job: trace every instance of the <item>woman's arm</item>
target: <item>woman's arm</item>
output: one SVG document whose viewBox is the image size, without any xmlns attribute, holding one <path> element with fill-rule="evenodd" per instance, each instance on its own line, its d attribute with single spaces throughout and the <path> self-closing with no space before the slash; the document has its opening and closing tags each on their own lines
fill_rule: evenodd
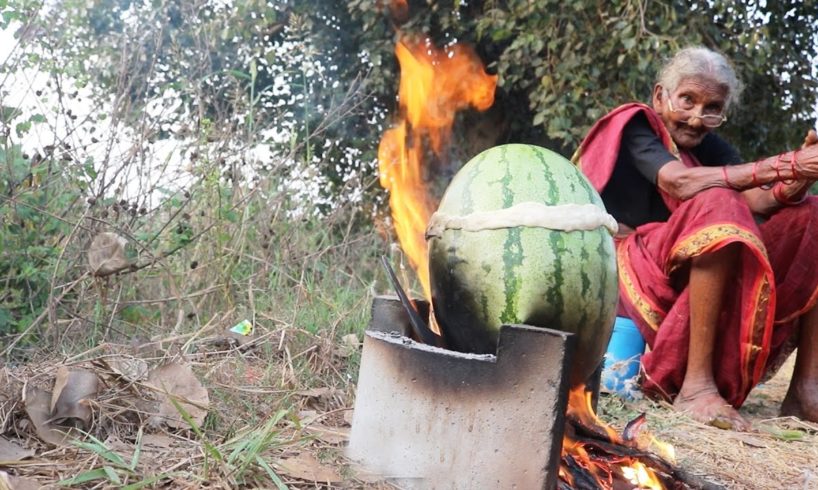
<svg viewBox="0 0 818 490">
<path fill-rule="evenodd" d="M 788 204 L 794 203 L 801 198 L 809 187 L 818 177 L 818 135 L 810 129 L 800 151 L 789 152 L 748 163 L 718 167 L 687 167 L 680 161 L 674 160 L 664 165 L 659 171 L 657 177 L 657 186 L 676 199 L 687 200 L 704 190 L 714 187 L 724 187 L 742 191 L 752 211 L 763 214 L 768 214 Z M 772 188 L 766 188 L 769 184 L 775 184 Z"/>
</svg>

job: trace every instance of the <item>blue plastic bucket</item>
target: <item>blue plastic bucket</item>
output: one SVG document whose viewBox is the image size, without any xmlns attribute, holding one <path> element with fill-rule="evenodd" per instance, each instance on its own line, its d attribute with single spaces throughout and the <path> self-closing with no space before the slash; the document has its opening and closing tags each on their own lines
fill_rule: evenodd
<svg viewBox="0 0 818 490">
<path fill-rule="evenodd" d="M 645 349 L 645 341 L 635 324 L 629 318 L 621 317 L 616 317 L 612 335 L 605 357 L 602 375 L 602 382 L 605 389 L 627 397 L 632 397 L 634 393 L 639 391 L 637 383 L 641 357 Z"/>
</svg>

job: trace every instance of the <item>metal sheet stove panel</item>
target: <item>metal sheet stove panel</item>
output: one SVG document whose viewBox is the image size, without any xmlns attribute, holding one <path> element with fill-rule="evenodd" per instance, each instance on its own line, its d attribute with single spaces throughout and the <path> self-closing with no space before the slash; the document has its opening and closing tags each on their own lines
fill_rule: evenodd
<svg viewBox="0 0 818 490">
<path fill-rule="evenodd" d="M 365 335 L 348 456 L 370 471 L 405 488 L 435 488 L 458 489 L 487 488 L 554 488 L 556 484 L 567 401 L 568 375 L 573 343 L 571 335 L 564 332 L 518 325 L 501 327 L 496 356 L 465 354 L 419 344 L 402 335 L 400 325 L 396 325 L 397 332 L 387 333 L 382 325 L 375 325 Z M 383 318 L 382 312 L 373 311 L 373 325 Z"/>
</svg>

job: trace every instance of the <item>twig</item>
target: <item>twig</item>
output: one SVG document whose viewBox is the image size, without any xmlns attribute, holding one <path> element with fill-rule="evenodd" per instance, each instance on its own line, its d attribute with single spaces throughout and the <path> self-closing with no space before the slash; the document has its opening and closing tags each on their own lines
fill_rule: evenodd
<svg viewBox="0 0 818 490">
<path fill-rule="evenodd" d="M 55 284 L 57 279 L 57 272 L 67 249 L 67 246 L 62 247 L 55 264 L 53 268 L 50 284 L 49 296 L 47 304 L 48 306 L 49 321 L 52 325 L 56 323 L 56 309 L 53 302 L 53 296 L 55 288 Z M 65 241 L 66 245 L 70 243 L 77 230 L 80 228 L 80 224 L 88 214 L 88 210 L 85 210 L 80 218 L 72 229 Z"/>
<path fill-rule="evenodd" d="M 784 416 L 782 417 L 777 417 L 761 420 L 760 423 L 776 422 L 783 421 L 790 422 L 801 426 L 810 431 L 818 432 L 818 424 L 811 423 L 807 421 L 805 421 L 793 416 Z"/>
<path fill-rule="evenodd" d="M 117 298 L 113 305 L 112 304 L 111 313 L 108 323 L 107 323 L 105 332 L 103 335 L 103 339 L 107 339 L 113 326 L 118 304 L 122 294 L 123 288 L 122 284 L 119 284 Z M 104 303 L 102 306 L 104 307 Z"/>
<path fill-rule="evenodd" d="M 130 264 L 96 274 L 96 277 L 105 277 L 125 271 L 132 273 L 158 263 L 166 258 L 171 256 L 210 231 L 217 223 L 213 222 L 191 237 L 190 241 L 179 245 L 141 264 Z M 234 204 L 230 209 L 233 210 L 244 204 L 257 190 L 253 189 L 245 197 Z"/>
<path fill-rule="evenodd" d="M 180 349 L 182 353 L 187 353 L 188 350 L 193 341 L 197 339 L 200 335 L 206 331 L 213 329 L 215 327 L 220 325 L 228 316 L 232 314 L 234 310 L 232 309 L 221 315 L 220 321 L 216 322 L 213 321 L 216 317 L 211 318 L 211 320 L 197 331 L 193 333 L 186 343 Z"/>
<path fill-rule="evenodd" d="M 254 287 L 254 276 L 249 277 L 248 292 L 248 300 L 251 310 L 250 314 L 251 318 L 251 324 L 255 329 L 256 321 L 256 308 L 253 291 Z"/>
<path fill-rule="evenodd" d="M 215 291 L 221 290 L 224 286 L 220 284 L 213 286 L 178 297 L 158 298 L 154 299 L 136 300 L 132 300 L 124 301 L 118 304 L 125 305 L 147 304 L 164 303 L 169 303 L 175 301 L 180 301 L 208 294 Z"/>
<path fill-rule="evenodd" d="M 96 346 L 89 349 L 83 352 L 66 359 L 64 362 L 66 365 L 74 363 L 79 360 L 87 356 L 92 353 L 102 350 L 104 350 L 108 347 L 108 343 L 101 343 Z"/>
<path fill-rule="evenodd" d="M 7 357 L 20 340 L 28 335 L 49 313 L 49 305 L 46 306 L 37 318 L 35 318 L 25 331 L 18 335 L 4 350 L 1 357 Z M 56 299 L 55 303 L 59 303 L 68 293 L 88 275 L 87 271 L 78 278 L 67 286 Z"/>
</svg>

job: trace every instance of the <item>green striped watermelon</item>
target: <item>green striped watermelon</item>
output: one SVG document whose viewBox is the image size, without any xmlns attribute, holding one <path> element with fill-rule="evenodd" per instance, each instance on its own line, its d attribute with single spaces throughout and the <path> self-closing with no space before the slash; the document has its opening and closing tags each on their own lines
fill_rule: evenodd
<svg viewBox="0 0 818 490">
<path fill-rule="evenodd" d="M 615 252 L 611 231 L 602 226 L 587 225 L 587 230 L 566 231 L 517 222 L 533 221 L 521 215 L 534 216 L 536 221 L 566 218 L 570 225 L 590 212 L 606 218 L 609 226 L 613 219 L 605 213 L 601 198 L 575 166 L 561 156 L 547 149 L 531 145 L 511 144 L 492 148 L 476 156 L 456 174 L 444 195 L 427 233 L 433 306 L 436 317 L 450 348 L 464 352 L 494 353 L 501 324 L 525 324 L 575 333 L 578 339 L 571 379 L 572 384 L 583 383 L 600 363 L 610 337 L 618 297 Z"/>
</svg>

